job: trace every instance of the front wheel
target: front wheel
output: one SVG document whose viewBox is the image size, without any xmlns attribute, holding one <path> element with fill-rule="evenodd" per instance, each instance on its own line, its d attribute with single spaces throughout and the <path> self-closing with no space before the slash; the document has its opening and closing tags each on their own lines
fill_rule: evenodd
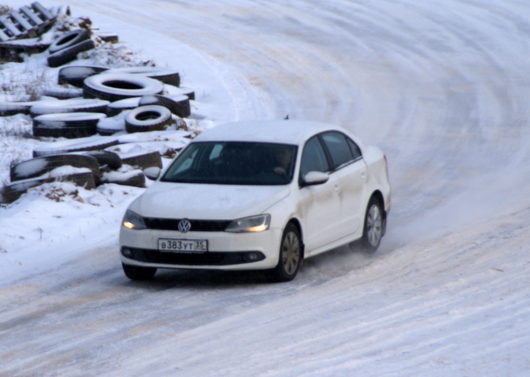
<svg viewBox="0 0 530 377">
<path fill-rule="evenodd" d="M 269 276 L 271 281 L 280 282 L 284 282 L 293 280 L 297 274 L 302 262 L 303 256 L 302 249 L 302 245 L 300 233 L 295 225 L 290 222 L 284 230 L 280 246 L 278 264 L 274 269 L 270 271 Z"/>
<path fill-rule="evenodd" d="M 368 251 L 373 252 L 377 250 L 384 234 L 384 218 L 382 206 L 378 200 L 373 197 L 369 202 L 365 216 L 363 235 L 361 241 L 362 246 Z"/>
<path fill-rule="evenodd" d="M 150 280 L 155 275 L 157 268 L 145 267 L 135 266 L 126 264 L 122 264 L 123 269 L 124 273 L 129 279 L 134 280 Z"/>
</svg>

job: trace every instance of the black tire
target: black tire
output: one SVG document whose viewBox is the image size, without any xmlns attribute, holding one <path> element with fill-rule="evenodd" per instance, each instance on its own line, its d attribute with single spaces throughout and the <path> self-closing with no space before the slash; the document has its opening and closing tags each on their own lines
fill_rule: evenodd
<svg viewBox="0 0 530 377">
<path fill-rule="evenodd" d="M 102 150 L 116 145 L 120 142 L 115 138 L 100 138 L 95 140 L 83 141 L 74 140 L 64 141 L 60 143 L 60 146 L 56 146 L 48 145 L 38 148 L 34 149 L 33 153 L 33 157 L 48 156 L 46 155 L 65 153 L 72 152 L 87 151 L 91 151 Z"/>
<path fill-rule="evenodd" d="M 84 84 L 84 80 L 88 77 L 96 75 L 109 69 L 105 67 L 95 66 L 71 65 L 72 66 L 61 67 L 58 73 L 58 84 L 69 84 L 79 88 L 82 88 Z"/>
<path fill-rule="evenodd" d="M 385 217 L 381 202 L 376 197 L 372 197 L 369 202 L 365 214 L 363 235 L 360 241 L 361 246 L 368 252 L 374 252 L 378 249 L 385 231 Z"/>
<path fill-rule="evenodd" d="M 122 266 L 125 276 L 131 280 L 135 280 L 140 281 L 149 280 L 153 278 L 157 270 L 156 268 L 146 267 L 135 266 L 122 263 Z"/>
<path fill-rule="evenodd" d="M 102 183 L 112 183 L 122 185 L 144 188 L 146 180 L 145 181 L 145 176 L 143 172 L 139 170 L 134 170 L 129 172 L 111 172 L 103 175 L 102 179 Z"/>
<path fill-rule="evenodd" d="M 33 120 L 33 134 L 37 137 L 54 137 L 77 138 L 85 137 L 93 135 L 97 133 L 97 125 L 98 121 L 106 116 L 105 114 L 97 113 L 92 113 L 80 112 L 78 113 L 55 113 L 36 116 Z"/>
<path fill-rule="evenodd" d="M 71 88 L 55 87 L 53 88 L 46 88 L 42 90 L 42 95 L 45 96 L 52 97 L 56 98 L 60 100 L 64 100 L 76 98 L 83 98 L 83 93 L 82 89 L 76 88 Z"/>
<path fill-rule="evenodd" d="M 178 72 L 174 70 L 170 69 L 166 69 L 157 67 L 138 66 L 136 67 L 128 67 L 112 69 L 112 72 L 121 73 L 140 75 L 158 80 L 166 84 L 172 85 L 178 87 L 180 84 L 180 76 Z"/>
<path fill-rule="evenodd" d="M 187 96 L 190 100 L 194 100 L 196 99 L 196 95 L 194 90 L 190 88 L 180 87 L 179 88 L 179 94 L 175 93 L 177 96 L 178 94 Z"/>
<path fill-rule="evenodd" d="M 166 107 L 155 105 L 150 105 L 148 106 L 141 106 L 129 112 L 125 119 L 125 123 L 126 131 L 131 133 L 136 132 L 144 132 L 149 131 L 164 130 L 171 121 L 171 112 Z"/>
<path fill-rule="evenodd" d="M 101 119 L 97 125 L 97 131 L 100 135 L 105 136 L 110 136 L 120 132 L 126 132 L 125 119 L 127 112 L 123 112 L 125 113 Z"/>
<path fill-rule="evenodd" d="M 163 90 L 163 84 L 156 80 L 140 75 L 120 73 L 113 73 L 108 71 L 85 78 L 83 90 L 85 98 L 98 98 L 107 100 L 111 102 L 133 97 L 140 97 L 144 95 L 149 95 L 160 94 Z"/>
<path fill-rule="evenodd" d="M 134 155 L 125 156 L 121 156 L 123 164 L 132 165 L 130 166 L 136 167 L 142 170 L 149 167 L 157 167 L 162 168 L 162 162 L 161 158 L 160 153 L 155 151 L 156 152 L 150 152 Z"/>
<path fill-rule="evenodd" d="M 97 150 L 95 151 L 89 151 L 82 153 L 85 155 L 90 156 L 96 159 L 99 164 L 100 169 L 109 169 L 116 170 L 122 167 L 122 161 L 118 154 L 108 151 Z"/>
<path fill-rule="evenodd" d="M 10 116 L 18 114 L 29 114 L 31 107 L 39 101 L 33 101 L 35 102 L 29 101 L 31 102 L 0 102 L 0 116 Z"/>
<path fill-rule="evenodd" d="M 96 134 L 98 129 L 94 126 L 77 126 L 56 128 L 54 127 L 48 127 L 40 125 L 33 125 L 33 134 L 35 137 L 58 138 L 76 139 L 88 137 Z"/>
<path fill-rule="evenodd" d="M 290 222 L 286 227 L 283 233 L 279 253 L 279 258 L 278 265 L 273 270 L 269 271 L 269 280 L 276 282 L 284 282 L 293 280 L 296 276 L 302 264 L 303 258 L 303 246 L 300 234 L 297 227 Z"/>
<path fill-rule="evenodd" d="M 106 114 L 109 102 L 104 100 L 94 99 L 75 98 L 73 99 L 46 101 L 41 101 L 38 103 L 33 105 L 30 110 L 32 116 L 56 113 L 86 112 L 93 112 Z"/>
<path fill-rule="evenodd" d="M 10 178 L 12 182 L 37 177 L 51 171 L 60 166 L 72 166 L 78 168 L 89 168 L 95 176 L 99 176 L 99 171 L 100 165 L 95 157 L 87 155 L 77 154 L 59 154 L 35 158 L 17 163 L 10 166 Z"/>
<path fill-rule="evenodd" d="M 189 117 L 191 114 L 190 100 L 187 96 L 183 95 L 170 96 L 162 95 L 156 95 L 152 96 L 145 96 L 140 99 L 139 104 L 140 106 L 149 105 L 157 105 L 165 107 L 171 111 L 171 113 L 183 118 Z"/>
<path fill-rule="evenodd" d="M 14 202 L 28 190 L 33 187 L 35 187 L 41 184 L 51 182 L 53 179 L 34 179 L 32 180 L 28 180 L 19 182 L 15 182 L 10 184 L 5 185 L 2 191 L 2 203 L 6 203 L 6 204 Z"/>
<path fill-rule="evenodd" d="M 90 38 L 90 33 L 85 29 L 77 29 L 63 34 L 52 43 L 48 48 L 49 53 L 53 54 L 66 48 L 70 47 Z"/>
<path fill-rule="evenodd" d="M 49 183 L 55 181 L 70 181 L 77 185 L 88 189 L 92 189 L 96 187 L 96 181 L 92 172 L 88 172 L 84 173 L 77 173 L 56 177 L 33 179 L 18 181 L 5 186 L 2 193 L 2 199 L 4 203 L 11 203 L 15 201 L 29 189 L 45 183 Z"/>
<path fill-rule="evenodd" d="M 141 97 L 132 97 L 112 102 L 108 106 L 107 111 L 107 115 L 110 117 L 115 116 L 121 113 L 126 110 L 132 110 L 138 107 Z"/>
<path fill-rule="evenodd" d="M 53 67 L 58 67 L 74 60 L 77 58 L 78 53 L 86 51 L 92 49 L 96 46 L 93 41 L 88 39 L 60 50 L 52 54 L 47 58 L 48 66 Z"/>
</svg>

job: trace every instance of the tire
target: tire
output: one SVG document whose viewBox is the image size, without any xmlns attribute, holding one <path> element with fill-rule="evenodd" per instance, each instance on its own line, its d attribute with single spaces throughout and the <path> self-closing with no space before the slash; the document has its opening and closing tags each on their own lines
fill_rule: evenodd
<svg viewBox="0 0 530 377">
<path fill-rule="evenodd" d="M 153 96 L 145 96 L 140 99 L 139 104 L 140 106 L 149 105 L 157 105 L 165 107 L 169 110 L 174 114 L 180 117 L 185 118 L 189 117 L 191 114 L 190 100 L 187 96 L 183 95 L 170 96 L 162 95 L 155 95 Z"/>
<path fill-rule="evenodd" d="M 123 164 L 132 165 L 130 166 L 136 167 L 142 170 L 149 167 L 157 167 L 162 168 L 162 162 L 161 158 L 160 153 L 155 151 L 156 152 L 151 152 L 134 155 L 124 156 L 120 156 Z"/>
<path fill-rule="evenodd" d="M 58 67 L 74 60 L 77 58 L 78 53 L 86 51 L 92 49 L 96 46 L 93 41 L 88 39 L 60 50 L 48 56 L 47 61 L 49 67 Z"/>
<path fill-rule="evenodd" d="M 140 281 L 149 280 L 153 278 L 157 270 L 156 268 L 144 267 L 129 265 L 122 263 L 122 266 L 125 276 L 131 280 L 135 280 Z"/>
<path fill-rule="evenodd" d="M 64 166 L 72 166 L 78 168 L 89 168 L 95 176 L 99 176 L 99 171 L 100 165 L 97 159 L 93 156 L 77 154 L 59 154 L 40 157 L 24 161 L 11 165 L 10 170 L 10 178 L 12 182 L 38 177 L 59 167 Z"/>
<path fill-rule="evenodd" d="M 48 48 L 49 53 L 53 54 L 66 48 L 70 47 L 90 38 L 90 33 L 84 29 L 77 29 L 63 34 L 51 44 Z"/>
<path fill-rule="evenodd" d="M 385 231 L 385 220 L 384 211 L 380 202 L 376 197 L 372 197 L 369 202 L 365 215 L 363 233 L 361 240 L 361 246 L 367 251 L 374 252 L 378 249 Z"/>
<path fill-rule="evenodd" d="M 33 116 L 56 113 L 86 112 L 103 113 L 104 115 L 107 111 L 108 101 L 96 99 L 84 99 L 72 99 L 52 101 L 41 101 L 31 107 L 30 111 Z"/>
<path fill-rule="evenodd" d="M 82 153 L 85 155 L 90 156 L 96 159 L 99 165 L 99 169 L 109 169 L 116 170 L 122 167 L 122 161 L 118 154 L 108 151 L 97 150 L 95 151 L 89 151 Z"/>
<path fill-rule="evenodd" d="M 125 125 L 126 131 L 130 133 L 137 132 L 143 132 L 160 130 L 164 130 L 171 121 L 171 112 L 166 107 L 155 105 L 151 105 L 149 106 L 141 106 L 129 112 L 125 119 Z"/>
<path fill-rule="evenodd" d="M 133 170 L 128 172 L 110 172 L 103 175 L 102 179 L 102 183 L 112 183 L 122 185 L 138 187 L 143 188 L 145 187 L 145 176 L 143 172 L 139 170 Z"/>
<path fill-rule="evenodd" d="M 82 89 L 76 88 L 70 88 L 57 87 L 53 88 L 47 88 L 43 89 L 42 94 L 44 96 L 52 97 L 56 98 L 60 100 L 64 100 L 77 98 L 78 99 L 83 97 L 83 93 Z"/>
<path fill-rule="evenodd" d="M 65 153 L 71 152 L 90 151 L 102 150 L 116 145 L 120 142 L 115 138 L 100 138 L 95 140 L 85 141 L 71 140 L 60 142 L 54 143 L 53 142 L 54 146 L 48 145 L 38 148 L 34 149 L 33 153 L 33 157 L 48 156 L 46 155 Z"/>
<path fill-rule="evenodd" d="M 170 69 L 166 69 L 157 67 L 139 66 L 135 67 L 128 67 L 112 69 L 111 72 L 132 74 L 139 75 L 155 79 L 164 83 L 178 87 L 180 84 L 180 76 L 178 72 L 174 70 Z"/>
<path fill-rule="evenodd" d="M 303 258 L 303 246 L 300 234 L 297 227 L 290 222 L 286 227 L 283 233 L 280 246 L 278 264 L 274 269 L 269 272 L 269 280 L 276 282 L 285 282 L 293 280 L 297 274 L 302 264 Z"/>
<path fill-rule="evenodd" d="M 2 193 L 3 203 L 11 203 L 15 201 L 28 190 L 39 185 L 56 181 L 70 181 L 77 185 L 88 189 L 92 189 L 96 187 L 94 175 L 90 172 L 83 173 L 77 173 L 56 177 L 32 179 L 18 181 L 5 186 Z"/>
<path fill-rule="evenodd" d="M 96 75 L 109 69 L 105 67 L 95 66 L 72 65 L 60 68 L 58 74 L 58 84 L 69 84 L 79 88 L 82 88 L 84 84 L 84 80 L 88 77 Z"/>
<path fill-rule="evenodd" d="M 41 184 L 47 183 L 53 181 L 50 179 L 34 179 L 30 180 L 22 181 L 5 185 L 2 191 L 2 203 L 8 204 L 14 202 L 28 190 L 33 187 L 35 187 Z"/>
<path fill-rule="evenodd" d="M 120 73 L 106 72 L 91 76 L 85 79 L 83 89 L 84 97 L 89 98 L 98 98 L 107 100 L 111 102 L 133 97 L 140 97 L 144 95 L 151 95 L 160 94 L 163 90 L 163 84 L 157 80 L 139 75 Z"/>
<path fill-rule="evenodd" d="M 76 139 L 88 137 L 97 134 L 97 128 L 92 126 L 85 126 L 59 127 L 61 128 L 53 127 L 48 127 L 40 125 L 33 125 L 33 135 L 36 137 L 59 138 Z"/>
<path fill-rule="evenodd" d="M 104 118 L 99 121 L 97 125 L 97 131 L 100 135 L 105 136 L 110 136 L 120 132 L 126 133 L 125 122 L 125 118 L 127 114 L 127 110 L 122 113 L 111 117 Z"/>
<path fill-rule="evenodd" d="M 111 102 L 108 106 L 107 111 L 107 115 L 110 117 L 115 116 L 126 110 L 131 110 L 137 108 L 139 104 L 141 97 L 133 97 Z"/>
<path fill-rule="evenodd" d="M 0 116 L 10 116 L 18 114 L 29 114 L 32 106 L 40 102 L 38 101 L 30 101 L 28 102 L 0 102 Z"/>
<path fill-rule="evenodd" d="M 33 120 L 33 134 L 37 137 L 54 137 L 77 138 L 90 136 L 97 133 L 97 125 L 98 121 L 106 116 L 105 114 L 97 113 L 92 113 L 81 112 L 77 113 L 55 113 L 36 116 Z"/>
<path fill-rule="evenodd" d="M 196 99 L 196 95 L 194 90 L 190 88 L 180 87 L 179 88 L 179 92 L 178 94 L 187 96 L 190 100 L 194 100 Z"/>
</svg>

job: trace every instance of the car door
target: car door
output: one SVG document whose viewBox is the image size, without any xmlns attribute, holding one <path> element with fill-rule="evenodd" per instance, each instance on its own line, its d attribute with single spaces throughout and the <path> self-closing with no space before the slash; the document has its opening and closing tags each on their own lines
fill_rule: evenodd
<svg viewBox="0 0 530 377">
<path fill-rule="evenodd" d="M 338 196 L 337 229 L 340 238 L 347 237 L 359 232 L 364 220 L 365 204 L 362 200 L 365 196 L 364 192 L 366 188 L 367 176 L 367 167 L 359 148 L 354 142 L 343 133 L 336 131 L 325 132 L 321 135 L 325 148 L 331 159 L 332 163 L 332 176 L 334 180 L 336 196 Z"/>
<path fill-rule="evenodd" d="M 328 157 L 318 136 L 315 136 L 307 141 L 303 148 L 300 166 L 300 197 L 298 209 L 302 223 L 304 240 L 307 256 L 311 256 L 316 249 L 321 248 L 337 239 L 340 235 L 337 225 L 337 215 L 340 210 L 338 197 L 336 191 L 335 178 L 330 176 L 330 179 L 326 183 L 309 186 L 304 186 L 302 179 L 309 171 L 325 172 L 329 172 L 331 168 Z"/>
</svg>

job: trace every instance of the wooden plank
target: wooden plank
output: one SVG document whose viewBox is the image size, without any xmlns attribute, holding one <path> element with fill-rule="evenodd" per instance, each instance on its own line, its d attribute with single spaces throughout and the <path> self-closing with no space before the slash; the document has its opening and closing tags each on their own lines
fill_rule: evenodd
<svg viewBox="0 0 530 377">
<path fill-rule="evenodd" d="M 43 22 L 43 20 L 37 16 L 38 15 L 34 13 L 34 11 L 27 6 L 24 6 L 20 8 L 20 12 L 24 14 L 34 25 L 41 25 Z"/>
<path fill-rule="evenodd" d="M 7 41 L 11 38 L 8 35 L 1 30 L 0 31 L 0 41 Z"/>
<path fill-rule="evenodd" d="M 44 19 L 45 20 L 51 20 L 55 18 L 48 9 L 43 6 L 38 2 L 33 2 L 31 5 L 34 10 L 40 13 L 40 14 Z"/>
<path fill-rule="evenodd" d="M 20 26 L 22 28 L 26 31 L 29 31 L 33 29 L 33 27 L 19 12 L 15 11 L 10 14 L 11 18 L 15 20 Z"/>
<path fill-rule="evenodd" d="M 14 25 L 12 21 L 3 16 L 0 16 L 0 23 L 3 24 L 4 28 L 15 38 L 21 35 L 21 33 L 19 29 Z"/>
</svg>

